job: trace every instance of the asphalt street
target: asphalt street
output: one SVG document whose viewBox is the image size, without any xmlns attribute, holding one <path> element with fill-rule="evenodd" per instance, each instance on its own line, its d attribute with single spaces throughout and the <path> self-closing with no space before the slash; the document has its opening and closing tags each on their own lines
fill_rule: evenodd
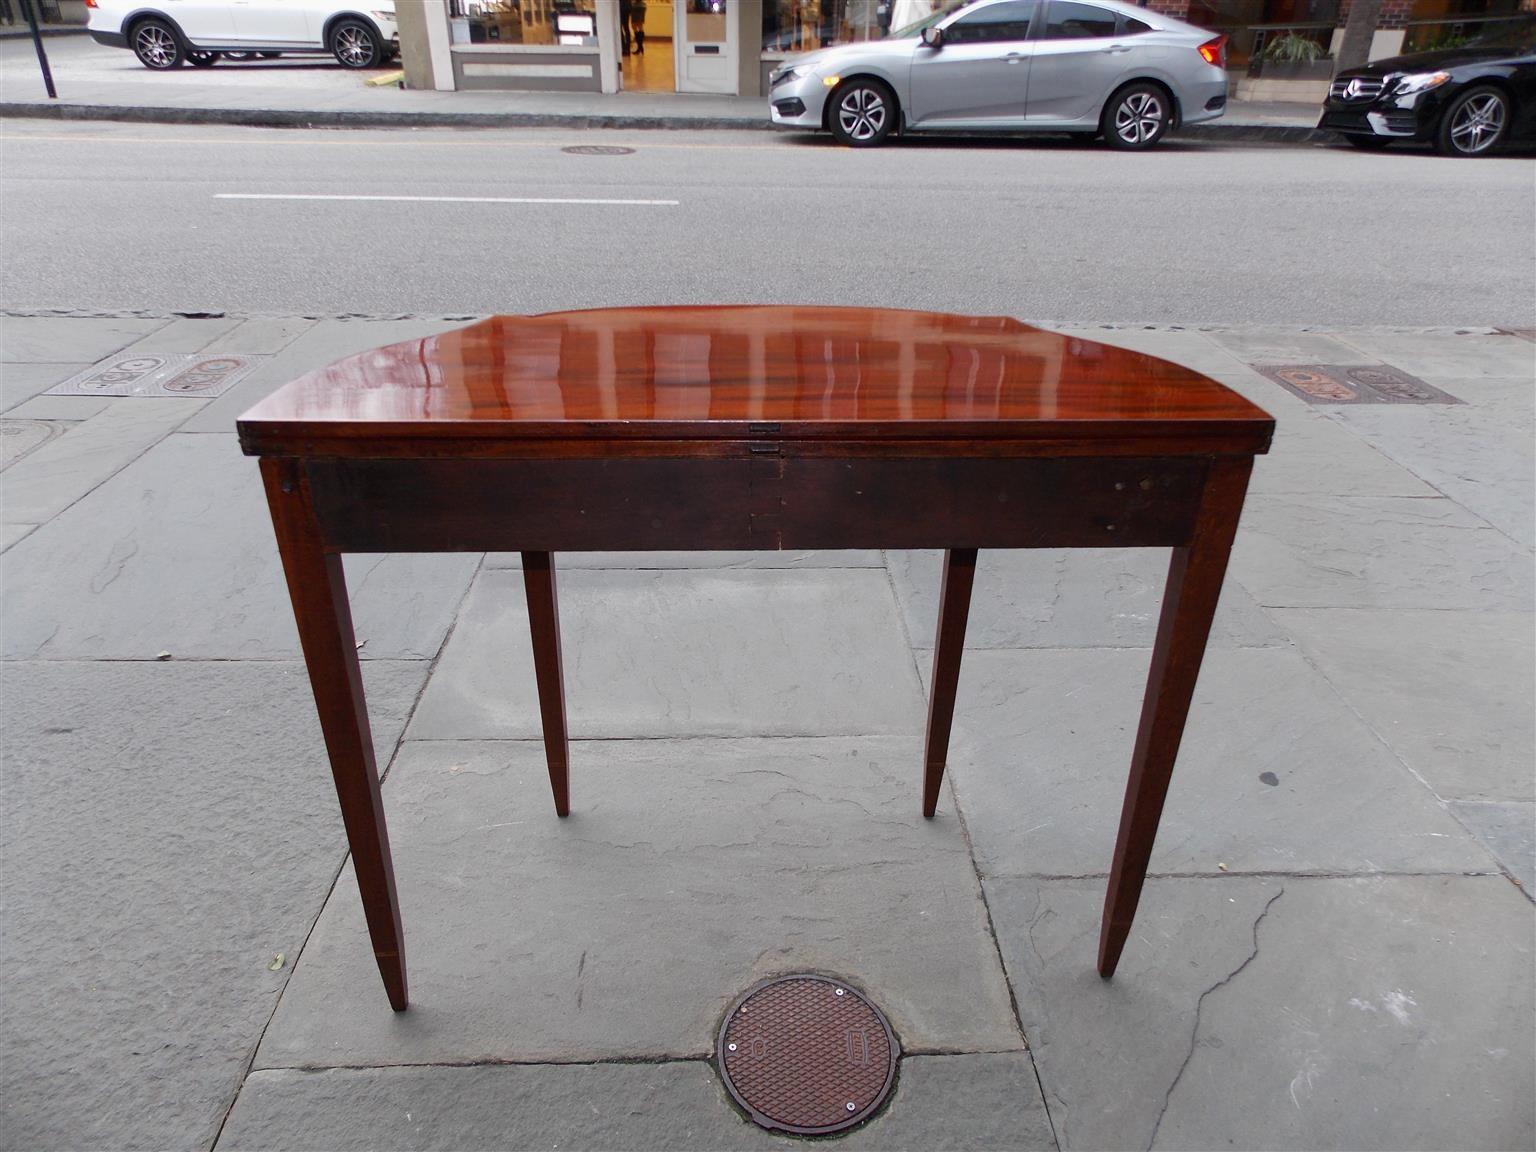
<svg viewBox="0 0 1536 1152">
<path fill-rule="evenodd" d="M 1536 185 L 1529 156 L 1453 162 L 1420 151 L 1364 156 L 1346 148 L 1172 143 L 1144 156 L 1060 141 L 931 141 L 859 153 L 817 138 L 729 132 L 429 131 L 312 131 L 6 121 L 1 136 L 0 307 L 310 313 L 484 313 L 639 303 L 798 301 L 940 308 L 1062 322 L 1533 326 L 1536 322 Z M 567 147 L 633 148 L 623 155 L 568 154 Z"/>
</svg>

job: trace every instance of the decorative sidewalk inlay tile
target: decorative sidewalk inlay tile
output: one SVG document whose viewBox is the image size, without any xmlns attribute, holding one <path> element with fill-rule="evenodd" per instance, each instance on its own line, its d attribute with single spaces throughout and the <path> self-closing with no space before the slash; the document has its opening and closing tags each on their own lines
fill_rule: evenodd
<svg viewBox="0 0 1536 1152">
<path fill-rule="evenodd" d="M 1252 368 L 1310 404 L 1461 404 L 1460 400 L 1399 369 L 1384 364 L 1362 365 L 1269 365 L 1253 364 Z"/>
<path fill-rule="evenodd" d="M 176 354 L 155 354 L 118 355 L 97 364 L 48 390 L 47 395 L 215 397 L 221 395 L 271 357 L 262 355 Z"/>
</svg>

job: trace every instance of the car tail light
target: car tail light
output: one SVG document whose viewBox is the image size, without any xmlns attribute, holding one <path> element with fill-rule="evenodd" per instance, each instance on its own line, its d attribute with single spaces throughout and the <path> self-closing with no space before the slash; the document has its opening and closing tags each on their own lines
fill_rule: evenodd
<svg viewBox="0 0 1536 1152">
<path fill-rule="evenodd" d="M 98 0 L 85 0 L 85 6 L 89 9 L 94 9 L 99 7 Z"/>
<path fill-rule="evenodd" d="M 1198 51 L 1201 56 L 1207 63 L 1225 68 L 1227 39 L 1226 35 L 1221 35 L 1200 45 Z"/>
</svg>

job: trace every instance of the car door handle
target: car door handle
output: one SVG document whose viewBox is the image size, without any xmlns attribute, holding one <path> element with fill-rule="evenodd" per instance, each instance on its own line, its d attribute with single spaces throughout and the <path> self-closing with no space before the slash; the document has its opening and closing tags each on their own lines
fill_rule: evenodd
<svg viewBox="0 0 1536 1152">
<path fill-rule="evenodd" d="M 1006 63 L 1018 63 L 1027 60 L 1028 55 L 1014 52 L 1006 54 L 1003 58 Z"/>
<path fill-rule="evenodd" d="M 1130 46 L 1117 44 L 1101 49 L 1101 52 L 1113 54 L 1125 53 L 1131 50 Z"/>
</svg>

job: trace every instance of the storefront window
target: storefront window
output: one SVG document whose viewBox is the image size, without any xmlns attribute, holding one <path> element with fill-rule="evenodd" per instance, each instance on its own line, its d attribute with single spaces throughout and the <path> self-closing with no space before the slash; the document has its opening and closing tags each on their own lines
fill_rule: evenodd
<svg viewBox="0 0 1536 1152">
<path fill-rule="evenodd" d="M 450 26 L 454 42 L 548 45 L 562 44 L 596 46 L 596 0 L 450 0 Z"/>
<path fill-rule="evenodd" d="M 1185 20 L 1192 24 L 1228 35 L 1228 71 L 1257 73 L 1267 52 L 1283 39 L 1288 47 L 1301 40 L 1315 45 L 1319 59 L 1326 57 L 1337 21 L 1340 0 L 1192 0 Z"/>
<path fill-rule="evenodd" d="M 798 53 L 832 45 L 883 38 L 890 29 L 892 10 L 902 0 L 763 0 L 762 49 L 768 53 Z"/>
<path fill-rule="evenodd" d="M 1513 27 L 1510 18 L 1518 15 L 1519 0 L 1416 0 L 1406 30 L 1403 52 L 1416 52 L 1460 47 L 1486 34 L 1495 34 Z"/>
</svg>

